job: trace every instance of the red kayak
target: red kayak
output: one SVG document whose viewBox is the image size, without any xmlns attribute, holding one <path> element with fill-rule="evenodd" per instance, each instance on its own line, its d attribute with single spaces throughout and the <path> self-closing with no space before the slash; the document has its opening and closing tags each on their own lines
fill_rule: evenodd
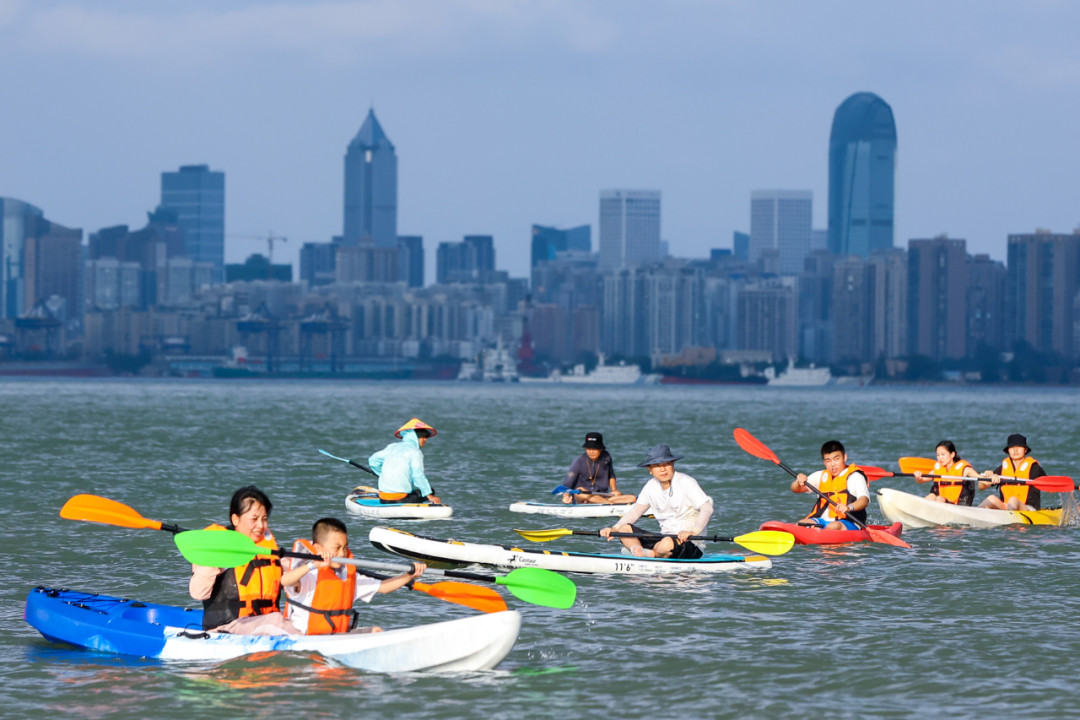
<svg viewBox="0 0 1080 720">
<path fill-rule="evenodd" d="M 794 536 L 796 544 L 808 545 L 819 544 L 839 544 L 870 541 L 870 535 L 865 530 L 831 530 L 775 521 L 767 521 L 760 526 L 760 530 L 770 530 L 788 532 Z M 898 522 L 890 526 L 878 525 L 867 525 L 871 529 L 877 530 L 899 538 L 902 530 L 902 523 Z"/>
</svg>

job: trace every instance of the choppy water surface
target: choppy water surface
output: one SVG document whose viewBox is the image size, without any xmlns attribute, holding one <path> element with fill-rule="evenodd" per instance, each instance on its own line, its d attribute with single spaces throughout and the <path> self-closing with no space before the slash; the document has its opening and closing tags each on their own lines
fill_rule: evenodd
<svg viewBox="0 0 1080 720">
<path fill-rule="evenodd" d="M 951 438 L 979 470 L 998 462 L 1006 435 L 1023 432 L 1049 474 L 1080 475 L 1080 393 L 1067 389 L 874 388 L 845 390 L 706 387 L 580 388 L 438 384 L 251 382 L 20 381 L 0 383 L 0 486 L 7 505 L 0 526 L 0 717 L 58 716 L 156 718 L 268 717 L 559 718 L 599 713 L 616 717 L 792 717 L 819 713 L 834 717 L 1073 717 L 1080 713 L 1075 677 L 1080 654 L 1080 529 L 1051 527 L 909 530 L 910 551 L 869 544 L 836 548 L 796 547 L 766 572 L 683 578 L 576 577 L 580 602 L 567 612 L 509 602 L 525 614 L 519 643 L 497 671 L 460 677 L 375 675 L 329 666 L 316 657 L 262 656 L 215 665 L 169 664 L 95 654 L 45 642 L 22 618 L 25 595 L 38 583 L 186 605 L 187 566 L 166 534 L 61 520 L 57 512 L 67 498 L 82 491 L 120 500 L 148 517 L 193 527 L 224 520 L 229 496 L 241 484 L 258 483 L 276 503 L 271 524 L 280 541 L 306 535 L 313 519 L 334 514 L 348 521 L 355 553 L 374 558 L 363 521 L 345 516 L 344 494 L 370 478 L 315 451 L 361 458 L 392 440 L 392 430 L 415 414 L 440 429 L 425 450 L 428 472 L 441 496 L 456 508 L 453 520 L 405 525 L 427 535 L 493 542 L 523 542 L 509 529 L 575 526 L 572 521 L 511 514 L 510 501 L 548 498 L 589 430 L 603 431 L 624 488 L 636 491 L 647 475 L 634 467 L 650 444 L 668 442 L 719 505 L 710 531 L 738 535 L 769 519 L 796 519 L 812 501 L 789 493 L 784 472 L 737 449 L 732 428 L 745 426 L 795 469 L 816 470 L 820 443 L 835 436 L 847 445 L 854 461 L 894 468 L 897 456 L 931 455 L 938 440 Z M 363 608 L 370 621 L 387 627 L 448 619 L 471 611 L 416 593 L 398 592 Z M 575 537 L 551 546 L 594 550 L 599 540 Z M 915 491 L 911 480 L 889 479 L 874 484 Z M 600 528 L 598 519 L 575 527 Z"/>
</svg>

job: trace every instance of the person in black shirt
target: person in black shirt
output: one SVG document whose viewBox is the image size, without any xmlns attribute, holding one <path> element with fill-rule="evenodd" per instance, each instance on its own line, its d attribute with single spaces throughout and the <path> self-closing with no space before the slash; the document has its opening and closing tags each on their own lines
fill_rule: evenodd
<svg viewBox="0 0 1080 720">
<path fill-rule="evenodd" d="M 601 433 L 591 432 L 586 435 L 584 446 L 585 452 L 575 459 L 568 471 L 563 484 L 568 488 L 581 490 L 580 494 L 563 493 L 563 502 L 620 504 L 633 503 L 637 498 L 633 495 L 618 493 L 611 455 L 607 452 Z"/>
</svg>

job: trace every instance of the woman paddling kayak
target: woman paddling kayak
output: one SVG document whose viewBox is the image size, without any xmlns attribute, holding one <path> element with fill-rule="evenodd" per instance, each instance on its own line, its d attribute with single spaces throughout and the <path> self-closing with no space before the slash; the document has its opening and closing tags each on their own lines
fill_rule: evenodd
<svg viewBox="0 0 1080 720">
<path fill-rule="evenodd" d="M 425 473 L 422 449 L 429 438 L 438 434 L 434 428 L 414 417 L 394 433 L 402 442 L 391 444 L 369 457 L 368 464 L 379 477 L 379 499 L 384 503 L 428 503 L 441 504 L 441 499 L 435 495 Z"/>
<path fill-rule="evenodd" d="M 937 460 L 930 474 L 969 477 L 973 480 L 933 480 L 934 484 L 929 494 L 924 497 L 933 501 L 967 506 L 971 506 L 975 495 L 976 481 L 979 476 L 971 464 L 959 457 L 955 445 L 951 441 L 943 440 L 936 447 L 936 456 Z M 931 482 L 931 478 L 924 479 L 921 472 L 915 471 L 913 475 L 917 483 Z"/>
</svg>

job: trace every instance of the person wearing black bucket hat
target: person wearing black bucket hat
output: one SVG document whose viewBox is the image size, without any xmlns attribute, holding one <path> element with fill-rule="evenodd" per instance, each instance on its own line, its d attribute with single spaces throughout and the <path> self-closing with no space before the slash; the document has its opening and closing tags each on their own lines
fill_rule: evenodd
<svg viewBox="0 0 1080 720">
<path fill-rule="evenodd" d="M 638 466 L 647 468 L 652 477 L 643 488 L 633 506 L 613 526 L 600 531 L 601 536 L 610 539 L 611 532 L 632 532 L 640 535 L 644 530 L 632 524 L 647 513 L 652 514 L 660 524 L 660 532 L 667 537 L 628 537 L 620 538 L 627 551 L 636 556 L 684 559 L 699 559 L 704 553 L 704 544 L 699 541 L 688 541 L 689 536 L 704 534 L 714 510 L 712 498 L 707 495 L 693 477 L 675 470 L 675 462 L 683 458 L 673 454 L 668 445 L 657 445 L 649 448 L 644 461 Z"/>
<path fill-rule="evenodd" d="M 1031 451 L 1025 436 L 1018 434 L 1010 434 L 1003 450 L 1006 454 L 998 473 L 988 471 L 982 474 L 987 480 L 980 481 L 979 486 L 980 490 L 993 486 L 997 487 L 997 492 L 985 498 L 979 507 L 1008 510 L 1041 510 L 1041 493 L 1038 489 L 1023 481 L 1047 475 L 1039 463 L 1029 455 Z"/>
<path fill-rule="evenodd" d="M 627 504 L 635 501 L 635 496 L 621 493 L 617 490 L 615 473 L 612 458 L 605 447 L 602 434 L 598 432 L 591 432 L 586 435 L 583 447 L 586 451 L 573 461 L 562 484 L 570 490 L 580 490 L 580 493 L 563 493 L 563 503 Z"/>
</svg>

